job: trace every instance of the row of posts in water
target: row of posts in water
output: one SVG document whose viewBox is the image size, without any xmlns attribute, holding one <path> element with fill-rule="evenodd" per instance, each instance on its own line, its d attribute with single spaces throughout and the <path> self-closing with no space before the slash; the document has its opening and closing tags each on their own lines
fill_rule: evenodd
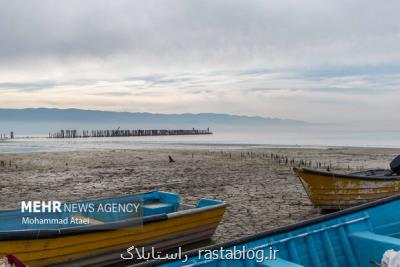
<svg viewBox="0 0 400 267">
<path fill-rule="evenodd" d="M 164 129 L 158 130 L 119 130 L 121 129 L 113 130 L 83 130 L 81 133 L 76 130 L 62 130 L 59 132 L 53 133 L 49 133 L 49 138 L 77 138 L 100 137 L 118 137 L 141 136 L 155 136 L 178 135 L 201 135 L 212 134 L 208 128 L 205 130 L 199 130 L 194 128 L 189 130 L 168 130 Z"/>
<path fill-rule="evenodd" d="M 14 139 L 14 133 L 12 130 L 8 136 L 6 133 L 0 133 L 0 140 L 9 139 Z"/>
</svg>

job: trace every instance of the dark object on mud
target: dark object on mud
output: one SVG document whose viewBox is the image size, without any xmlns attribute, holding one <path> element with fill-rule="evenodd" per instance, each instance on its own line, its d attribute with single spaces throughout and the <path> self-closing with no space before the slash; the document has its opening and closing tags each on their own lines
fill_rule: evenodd
<svg viewBox="0 0 400 267">
<path fill-rule="evenodd" d="M 391 161 L 390 166 L 391 170 L 396 173 L 399 174 L 400 174 L 400 155 L 399 155 Z"/>
<path fill-rule="evenodd" d="M 169 156 L 169 162 L 171 163 L 175 162 L 171 156 L 169 154 L 168 158 Z"/>
</svg>

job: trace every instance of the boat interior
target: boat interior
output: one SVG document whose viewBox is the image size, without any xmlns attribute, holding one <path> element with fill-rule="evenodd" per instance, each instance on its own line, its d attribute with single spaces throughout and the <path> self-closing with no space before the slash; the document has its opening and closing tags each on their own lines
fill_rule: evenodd
<svg viewBox="0 0 400 267">
<path fill-rule="evenodd" d="M 400 177 L 398 174 L 390 170 L 382 169 L 374 169 L 370 170 L 362 171 L 350 173 L 349 175 L 359 176 L 361 177 L 365 176 L 370 177 L 386 177 L 391 176 L 396 177 Z"/>
</svg>

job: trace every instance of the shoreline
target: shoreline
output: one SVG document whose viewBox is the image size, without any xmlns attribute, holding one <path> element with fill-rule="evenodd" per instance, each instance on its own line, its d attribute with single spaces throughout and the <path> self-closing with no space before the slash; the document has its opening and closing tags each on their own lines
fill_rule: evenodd
<svg viewBox="0 0 400 267">
<path fill-rule="evenodd" d="M 297 149 L 367 149 L 396 150 L 400 151 L 400 147 L 370 145 L 372 146 L 348 145 L 329 145 L 307 144 L 276 144 L 244 143 L 228 143 L 182 142 L 176 141 L 142 140 L 148 136 L 139 136 L 137 137 L 94 137 L 89 139 L 85 138 L 65 138 L 31 137 L 17 137 L 13 139 L 0 139 L 0 154 L 18 154 L 41 153 L 76 152 L 84 151 L 88 152 L 118 150 L 175 150 L 202 150 L 219 151 L 224 150 L 233 151 L 242 150 Z M 30 140 L 35 139 L 42 143 L 49 142 L 50 145 L 42 144 L 28 145 L 24 146 L 25 144 L 18 141 Z M 128 148 L 122 148 L 116 144 L 114 148 L 114 141 L 119 144 L 127 141 Z M 69 144 L 70 147 L 55 148 L 57 144 Z M 80 143 L 89 140 L 84 146 Z M 101 140 L 104 147 L 98 146 Z M 6 147 L 7 149 L 2 148 L 2 145 L 11 145 Z M 157 138 L 162 137 L 171 137 L 169 136 L 157 136 Z M 50 144 L 53 140 L 57 143 Z M 92 148 L 88 145 L 97 146 Z M 135 143 L 128 143 L 132 142 L 139 141 Z M 115 138 L 123 138 L 118 140 Z"/>
</svg>

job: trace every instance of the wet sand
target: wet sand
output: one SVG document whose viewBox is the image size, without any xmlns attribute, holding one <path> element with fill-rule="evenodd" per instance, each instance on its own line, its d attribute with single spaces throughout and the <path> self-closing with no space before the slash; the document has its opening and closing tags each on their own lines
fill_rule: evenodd
<svg viewBox="0 0 400 267">
<path fill-rule="evenodd" d="M 312 207 L 297 177 L 293 173 L 292 168 L 301 162 L 314 165 L 320 163 L 322 167 L 343 172 L 371 168 L 387 168 L 390 161 L 395 155 L 400 154 L 400 149 L 346 148 L 312 149 L 298 148 L 235 150 L 121 150 L 12 154 L 0 154 L 0 163 L 4 160 L 5 166 L 0 166 L 0 209 L 19 208 L 21 200 L 55 200 L 68 201 L 112 196 L 156 190 L 171 191 L 181 194 L 183 202 L 194 204 L 202 197 L 224 200 L 228 205 L 224 218 L 214 237 L 214 242 L 221 242 L 251 234 L 278 226 L 285 225 L 318 216 L 319 210 Z M 167 155 L 171 155 L 176 162 L 170 164 Z"/>
</svg>

